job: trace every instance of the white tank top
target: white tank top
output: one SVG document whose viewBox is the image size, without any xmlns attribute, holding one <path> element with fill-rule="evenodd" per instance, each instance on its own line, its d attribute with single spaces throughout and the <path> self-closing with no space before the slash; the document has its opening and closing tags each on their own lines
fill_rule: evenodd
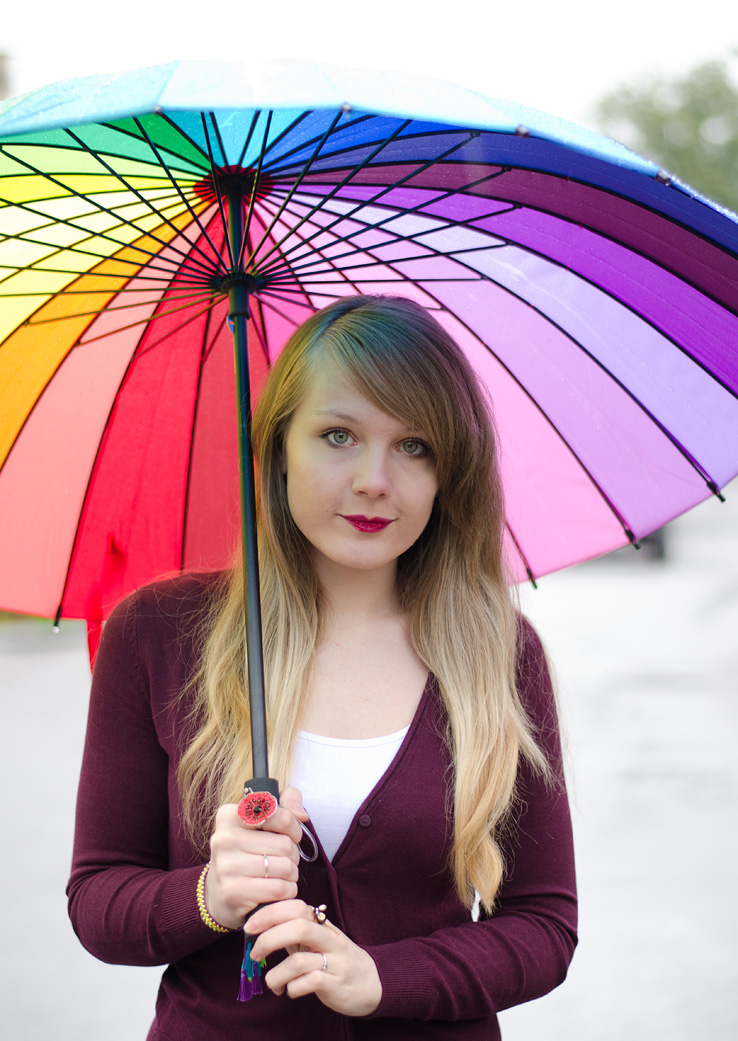
<svg viewBox="0 0 738 1041">
<path fill-rule="evenodd" d="M 291 784 L 302 792 L 303 802 L 328 857 L 332 859 L 346 834 L 356 812 L 392 762 L 410 727 L 388 735 L 365 739 L 339 739 L 298 731 Z"/>
</svg>

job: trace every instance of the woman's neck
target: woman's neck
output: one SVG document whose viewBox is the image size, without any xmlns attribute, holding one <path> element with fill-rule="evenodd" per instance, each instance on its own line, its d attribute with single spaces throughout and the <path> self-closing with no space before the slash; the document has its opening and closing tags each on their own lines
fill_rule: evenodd
<svg viewBox="0 0 738 1041">
<path fill-rule="evenodd" d="M 396 618 L 401 614 L 396 585 L 396 561 L 386 568 L 374 570 L 351 569 L 335 566 L 323 560 L 318 571 L 318 579 L 325 598 L 326 622 L 329 628 L 337 622 L 344 626 L 351 621 L 360 622 Z"/>
</svg>

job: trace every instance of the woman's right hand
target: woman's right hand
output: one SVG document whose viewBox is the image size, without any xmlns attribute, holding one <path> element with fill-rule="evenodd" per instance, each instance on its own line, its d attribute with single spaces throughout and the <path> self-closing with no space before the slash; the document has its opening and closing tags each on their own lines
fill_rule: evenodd
<svg viewBox="0 0 738 1041">
<path fill-rule="evenodd" d="M 308 820 L 298 789 L 288 788 L 280 795 L 280 807 L 260 826 L 247 825 L 239 817 L 236 804 L 224 804 L 217 812 L 214 832 L 210 840 L 211 862 L 205 882 L 204 898 L 208 912 L 217 923 L 232 929 L 241 928 L 245 919 L 257 905 L 296 897 L 299 859 L 298 844 L 302 836 L 299 820 Z"/>
</svg>

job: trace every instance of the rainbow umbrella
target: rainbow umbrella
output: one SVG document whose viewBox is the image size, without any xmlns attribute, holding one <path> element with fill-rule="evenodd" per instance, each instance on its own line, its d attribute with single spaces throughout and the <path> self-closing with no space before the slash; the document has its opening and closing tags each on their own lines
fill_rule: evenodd
<svg viewBox="0 0 738 1041">
<path fill-rule="evenodd" d="M 247 444 L 250 375 L 254 394 L 289 333 L 314 309 L 349 293 L 395 293 L 418 299 L 454 334 L 489 388 L 499 430 L 507 509 L 507 552 L 516 578 L 534 577 L 634 542 L 724 486 L 738 470 L 738 219 L 612 141 L 546 115 L 432 80 L 354 72 L 309 63 L 235 64 L 177 62 L 119 76 L 101 76 L 55 85 L 2 105 L 0 122 L 0 607 L 52 617 L 102 619 L 121 596 L 165 571 L 226 566 L 236 545 L 243 515 L 251 625 L 258 629 L 258 593 Z M 239 442 L 245 483 L 239 493 Z"/>
</svg>

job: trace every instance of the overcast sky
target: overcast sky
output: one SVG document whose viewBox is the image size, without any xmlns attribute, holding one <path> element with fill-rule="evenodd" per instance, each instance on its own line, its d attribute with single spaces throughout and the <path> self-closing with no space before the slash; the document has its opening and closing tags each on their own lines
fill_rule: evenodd
<svg viewBox="0 0 738 1041">
<path fill-rule="evenodd" d="M 296 55 L 356 67 L 417 71 L 461 83 L 487 95 L 516 100 L 587 125 L 596 99 L 615 86 L 655 72 L 675 74 L 705 60 L 723 56 L 738 43 L 738 28 L 733 0 L 704 0 L 693 6 L 620 0 L 616 4 L 579 0 L 532 0 L 516 5 L 488 0 L 368 0 L 360 4 L 347 0 L 242 0 L 229 11 L 226 3 L 184 0 L 177 4 L 140 0 L 107 4 L 97 0 L 6 0 L 0 31 L 0 52 L 8 55 L 11 93 L 22 93 L 52 81 L 104 71 L 128 69 L 182 58 L 259 60 Z"/>
</svg>

